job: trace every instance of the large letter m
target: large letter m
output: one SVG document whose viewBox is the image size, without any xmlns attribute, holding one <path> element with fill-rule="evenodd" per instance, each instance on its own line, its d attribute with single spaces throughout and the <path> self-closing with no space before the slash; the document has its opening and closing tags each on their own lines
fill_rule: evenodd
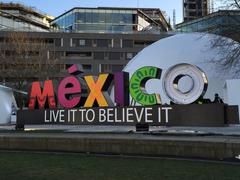
<svg viewBox="0 0 240 180">
<path fill-rule="evenodd" d="M 29 100 L 29 109 L 33 109 L 37 108 L 42 109 L 49 107 L 47 108 L 56 108 L 56 104 L 54 92 L 52 80 L 46 80 L 47 81 L 44 81 L 43 91 L 41 88 L 40 82 L 33 82 L 32 85 Z M 46 99 L 48 99 L 48 103 L 46 106 Z M 38 103 L 37 105 L 36 103 L 36 99 Z"/>
</svg>

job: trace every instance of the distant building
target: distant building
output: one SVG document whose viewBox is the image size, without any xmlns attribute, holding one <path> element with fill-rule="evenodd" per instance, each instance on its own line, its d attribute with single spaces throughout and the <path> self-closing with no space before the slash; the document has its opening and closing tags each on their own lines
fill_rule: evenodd
<svg viewBox="0 0 240 180">
<path fill-rule="evenodd" d="M 42 21 L 44 16 L 35 13 L 30 10 L 26 10 L 26 17 L 22 14 L 25 9 L 17 5 L 21 9 L 14 13 L 13 10 L 1 10 L 2 13 L 12 13 L 8 20 L 19 21 L 24 24 L 8 26 L 4 31 L 0 31 L 0 62 L 5 62 L 0 64 L 0 82 L 10 82 L 17 81 L 17 76 L 19 69 L 10 59 L 16 60 L 17 56 L 12 45 L 11 35 L 15 32 L 26 33 L 20 36 L 30 39 L 24 41 L 32 47 L 36 46 L 36 42 L 40 44 L 44 42 L 43 48 L 30 50 L 30 53 L 23 52 L 27 55 L 24 57 L 30 60 L 26 62 L 31 62 L 30 67 L 39 62 L 34 62 L 40 55 L 47 61 L 57 61 L 53 68 L 56 73 L 54 78 L 58 79 L 64 77 L 67 73 L 66 69 L 73 64 L 81 64 L 85 75 L 86 74 L 98 75 L 100 73 L 112 73 L 121 71 L 130 60 L 140 51 L 147 46 L 163 38 L 173 35 L 167 32 L 172 29 L 159 9 L 104 8 L 74 8 L 53 20 L 50 24 Z M 30 82 L 37 79 L 47 79 L 46 75 L 40 78 L 37 74 L 27 73 L 26 78 Z M 11 77 L 5 73 L 6 71 L 11 72 Z M 42 66 L 48 66 L 46 63 Z M 12 7 L 8 9 L 14 9 Z"/>
<path fill-rule="evenodd" d="M 155 8 L 151 9 L 123 8 L 74 8 L 51 21 L 52 18 L 27 7 L 22 5 L 9 3 L 10 4 L 1 3 L 0 14 L 0 83 L 4 83 L 12 87 L 18 83 L 20 71 L 25 84 L 26 90 L 30 82 L 37 80 L 53 79 L 55 83 L 67 75 L 66 69 L 73 64 L 78 64 L 82 66 L 83 74 L 97 75 L 100 73 L 112 73 L 121 71 L 125 66 L 139 51 L 162 38 L 168 37 L 173 34 L 168 32 L 171 27 L 160 10 Z M 30 70 L 39 67 L 44 68 L 38 73 Z M 47 71 L 50 66 L 53 61 L 51 71 Z M 84 94 L 88 88 L 83 87 Z M 23 41 L 23 47 L 20 46 Z"/>
<path fill-rule="evenodd" d="M 193 20 L 207 15 L 209 11 L 209 0 L 183 0 L 183 14 L 184 22 Z"/>
<path fill-rule="evenodd" d="M 123 33 L 130 34 L 128 33 L 148 32 L 155 33 L 166 32 L 172 29 L 166 20 L 160 9 L 154 8 L 108 8 L 104 7 L 92 8 L 84 8 L 76 7 L 59 16 L 52 21 L 51 24 L 56 29 L 66 32 L 92 33 Z"/>
<path fill-rule="evenodd" d="M 121 71 L 128 62 L 140 51 L 145 47 L 157 41 L 162 38 L 169 37 L 170 34 L 130 34 L 108 34 L 86 33 L 75 33 L 53 32 L 27 32 L 27 38 L 31 39 L 30 43 L 37 43 L 32 39 L 43 40 L 45 43 L 45 58 L 51 60 L 57 60 L 55 67 L 60 72 L 56 75 L 60 78 L 62 77 L 67 73 L 66 69 L 72 64 L 81 64 L 85 74 L 92 74 L 97 75 L 100 73 L 112 73 Z M 1 54 L 0 58 L 12 59 L 14 55 L 13 49 L 7 44 L 11 43 L 8 39 L 12 32 L 8 31 L 0 31 L 0 46 Z M 0 74 L 1 80 L 9 81 L 5 75 L 3 70 L 14 71 L 18 71 L 18 69 L 14 68 L 14 62 L 8 61 L 3 64 L 0 64 Z M 37 52 L 32 53 L 25 57 L 30 60 L 34 60 L 40 54 Z M 31 80 L 32 74 L 29 73 L 29 77 Z M 34 51 L 38 51 L 35 48 Z M 17 74 L 16 72 L 12 74 Z"/>
<path fill-rule="evenodd" d="M 176 25 L 176 30 L 180 32 L 205 32 L 219 34 L 224 35 L 228 34 L 229 31 L 238 30 L 239 32 L 240 26 L 240 10 L 220 10 L 216 12 L 215 12 L 204 17 L 200 18 L 190 21 L 181 23 Z M 230 28 L 235 28 L 235 30 Z"/>
<path fill-rule="evenodd" d="M 53 17 L 40 12 L 30 7 L 25 6 L 17 3 L 0 3 L 0 30 L 5 30 L 26 31 L 49 31 L 50 29 L 50 21 L 53 20 Z"/>
</svg>

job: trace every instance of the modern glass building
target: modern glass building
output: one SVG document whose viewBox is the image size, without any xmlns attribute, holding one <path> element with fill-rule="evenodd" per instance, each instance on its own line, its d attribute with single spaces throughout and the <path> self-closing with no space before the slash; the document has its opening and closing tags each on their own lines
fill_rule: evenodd
<svg viewBox="0 0 240 180">
<path fill-rule="evenodd" d="M 185 22 L 176 25 L 176 30 L 180 32 L 206 32 L 218 34 L 224 34 L 232 27 L 237 28 L 235 27 L 239 27 L 238 30 L 240 27 L 240 11 L 238 10 L 220 10 L 218 11 L 201 18 L 187 22 Z"/>
<path fill-rule="evenodd" d="M 124 33 L 149 32 L 156 33 L 169 31 L 171 28 L 162 13 L 159 9 L 148 9 L 126 8 L 107 8 L 101 7 L 99 8 L 74 8 L 54 19 L 51 24 L 54 28 L 67 32 L 97 33 Z"/>
</svg>

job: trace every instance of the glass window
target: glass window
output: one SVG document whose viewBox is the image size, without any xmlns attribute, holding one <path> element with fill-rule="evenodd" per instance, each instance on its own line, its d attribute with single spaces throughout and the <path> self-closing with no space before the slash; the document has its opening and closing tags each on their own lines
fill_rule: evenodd
<svg viewBox="0 0 240 180">
<path fill-rule="evenodd" d="M 59 39 L 54 39 L 54 43 L 56 47 L 61 47 L 61 39 L 57 38 Z"/>
<path fill-rule="evenodd" d="M 92 40 L 90 39 L 73 39 L 72 42 L 72 46 L 75 47 L 83 46 L 90 47 L 92 46 Z"/>
<path fill-rule="evenodd" d="M 95 52 L 94 55 L 94 59 L 99 60 L 104 60 L 104 52 Z"/>
<path fill-rule="evenodd" d="M 89 31 L 96 32 L 105 32 L 105 24 L 101 24 L 95 23 L 97 24 L 92 24 L 90 29 L 89 30 Z"/>
<path fill-rule="evenodd" d="M 134 26 L 132 25 L 124 25 L 123 27 L 123 31 L 126 32 L 132 32 L 134 30 Z"/>
<path fill-rule="evenodd" d="M 73 39 L 72 42 L 72 47 L 78 47 L 78 39 Z"/>
<path fill-rule="evenodd" d="M 92 13 L 90 12 L 86 12 L 86 22 L 88 23 L 92 23 Z"/>
<path fill-rule="evenodd" d="M 107 60 L 109 59 L 109 52 L 104 52 L 104 59 Z"/>
<path fill-rule="evenodd" d="M 86 39 L 85 42 L 85 46 L 88 47 L 92 47 L 92 40 L 90 39 Z"/>
<path fill-rule="evenodd" d="M 127 57 L 125 57 L 129 60 L 133 58 L 133 53 L 127 53 Z"/>
<path fill-rule="evenodd" d="M 110 52 L 110 59 L 113 60 L 120 60 L 121 53 L 119 52 Z"/>
<path fill-rule="evenodd" d="M 108 12 L 105 14 L 105 22 L 108 23 L 112 23 L 112 14 Z"/>
<path fill-rule="evenodd" d="M 76 22 L 79 23 L 85 23 L 86 21 L 86 13 L 84 12 L 78 12 L 76 15 Z"/>
<path fill-rule="evenodd" d="M 125 23 L 129 23 L 127 24 L 135 23 L 133 22 L 133 18 L 132 14 L 124 14 L 122 16 L 124 24 Z"/>
<path fill-rule="evenodd" d="M 192 16 L 196 16 L 196 12 L 189 12 L 189 15 Z"/>
<path fill-rule="evenodd" d="M 80 47 L 81 46 L 85 46 L 85 40 L 84 39 L 80 39 L 79 42 Z"/>
<path fill-rule="evenodd" d="M 101 64 L 101 71 L 102 73 L 111 72 L 111 65 L 107 64 Z"/>
<path fill-rule="evenodd" d="M 83 70 L 91 70 L 92 68 L 92 66 L 88 64 L 82 64 Z"/>
<path fill-rule="evenodd" d="M 49 59 L 53 59 L 60 58 L 64 57 L 64 52 L 62 51 L 49 51 Z"/>
<path fill-rule="evenodd" d="M 113 32 L 118 33 L 124 32 L 123 29 L 124 31 L 124 26 L 122 25 L 113 25 Z"/>
<path fill-rule="evenodd" d="M 92 12 L 92 23 L 98 23 L 99 21 L 99 13 L 94 12 L 93 14 Z"/>
<path fill-rule="evenodd" d="M 129 47 L 133 47 L 133 40 L 123 40 L 122 43 L 122 47 L 125 48 Z"/>
<path fill-rule="evenodd" d="M 66 52 L 66 56 L 69 57 L 92 57 L 92 53 L 90 52 Z"/>
<path fill-rule="evenodd" d="M 112 65 L 112 72 L 118 72 L 122 71 L 123 67 L 123 65 Z"/>
<path fill-rule="evenodd" d="M 112 23 L 119 24 L 121 20 L 120 15 L 120 13 L 118 13 L 115 11 L 114 13 L 113 11 L 112 18 Z"/>
<path fill-rule="evenodd" d="M 113 27 L 112 24 L 106 24 L 105 28 L 107 32 L 112 32 L 113 29 L 111 28 Z"/>
<path fill-rule="evenodd" d="M 97 39 L 97 47 L 109 47 L 109 42 L 110 44 L 109 40 L 110 41 L 109 39 Z"/>
<path fill-rule="evenodd" d="M 189 8 L 191 9 L 195 9 L 196 8 L 196 4 L 189 4 Z"/>
<path fill-rule="evenodd" d="M 99 16 L 99 21 L 100 23 L 104 23 L 105 22 L 105 18 L 106 14 L 104 13 L 100 13 Z"/>
</svg>

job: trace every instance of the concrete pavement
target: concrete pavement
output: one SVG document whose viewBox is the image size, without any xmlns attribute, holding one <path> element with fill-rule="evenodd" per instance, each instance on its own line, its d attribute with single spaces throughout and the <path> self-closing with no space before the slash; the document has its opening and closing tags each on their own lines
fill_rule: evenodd
<svg viewBox="0 0 240 180">
<path fill-rule="evenodd" d="M 193 134 L 200 135 L 223 135 L 240 136 L 240 125 L 231 125 L 233 126 L 219 127 L 172 127 L 150 126 L 150 132 L 154 134 L 186 134 L 195 135 Z M 68 132 L 93 133 L 127 133 L 135 131 L 135 126 L 100 126 L 78 125 L 73 125 L 75 126 L 67 125 L 26 125 L 25 128 L 26 131 L 30 131 L 39 130 L 37 131 L 46 130 L 59 130 L 64 132 Z M 10 130 L 14 130 L 15 129 L 15 125 L 3 125 L 1 126 L 0 127 L 0 131 Z"/>
<path fill-rule="evenodd" d="M 47 131 L 37 132 L 26 132 L 6 131 L 0 133 L 0 150 L 13 150 L 36 151 L 72 152 L 89 153 L 115 154 L 128 155 L 155 156 L 165 156 L 191 158 L 218 159 L 225 159 L 234 158 L 240 155 L 240 137 L 236 136 L 198 135 L 190 136 L 192 135 L 172 135 L 128 133 L 92 133 L 70 132 L 66 133 L 62 132 Z"/>
</svg>

